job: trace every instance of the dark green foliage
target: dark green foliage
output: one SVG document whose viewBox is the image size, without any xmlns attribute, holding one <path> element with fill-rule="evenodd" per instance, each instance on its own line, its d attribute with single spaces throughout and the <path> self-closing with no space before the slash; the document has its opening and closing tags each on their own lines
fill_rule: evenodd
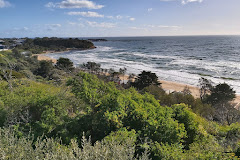
<svg viewBox="0 0 240 160">
<path fill-rule="evenodd" d="M 236 156 L 240 157 L 240 144 L 239 142 L 237 148 L 235 152 Z"/>
<path fill-rule="evenodd" d="M 64 70 L 68 72 L 75 70 L 74 69 L 73 63 L 70 59 L 66 58 L 63 58 L 61 57 L 57 60 L 56 67 L 62 70 Z"/>
<path fill-rule="evenodd" d="M 160 99 L 166 94 L 164 90 L 160 87 L 155 85 L 151 85 L 149 86 L 144 88 L 141 92 L 142 93 L 148 92 L 149 93 L 153 95 L 154 95 L 155 99 Z"/>
<path fill-rule="evenodd" d="M 49 48 L 63 47 L 68 48 L 86 49 L 88 49 L 92 47 L 94 47 L 93 43 L 89 41 L 84 40 L 80 40 L 77 38 L 73 39 L 71 38 L 67 39 L 57 38 L 50 38 L 44 37 L 46 38 L 37 38 L 33 40 L 33 44 L 36 45 Z"/>
<path fill-rule="evenodd" d="M 95 72 L 100 70 L 101 64 L 100 64 L 93 62 L 88 62 L 85 64 L 83 64 L 83 67 L 91 71 L 95 71 Z"/>
<path fill-rule="evenodd" d="M 89 75 L 90 74 L 82 73 L 79 76 L 80 80 L 74 79 L 67 83 L 72 86 L 73 92 L 77 96 L 82 99 L 83 99 L 92 106 L 91 119 L 89 126 L 88 126 L 90 130 L 85 130 L 86 133 L 91 133 L 93 140 L 98 137 L 104 137 L 112 131 L 116 130 L 123 127 L 131 126 L 131 129 L 142 132 L 142 136 L 147 135 L 155 141 L 172 143 L 181 141 L 181 139 L 185 136 L 185 132 L 182 125 L 175 122 L 175 120 L 171 117 L 173 114 L 171 108 L 166 109 L 166 108 L 160 106 L 158 102 L 151 96 L 149 94 L 141 95 L 134 90 L 133 89 L 127 90 L 122 93 L 114 87 L 112 83 L 104 83 L 96 78 Z M 85 122 L 87 120 L 81 119 Z"/>
<path fill-rule="evenodd" d="M 5 79 L 4 75 L 7 74 L 9 75 L 11 71 L 11 75 L 13 79 L 18 79 L 25 78 L 25 75 L 21 73 L 17 72 L 13 70 L 13 71 L 8 70 L 4 71 L 6 72 L 0 71 L 0 75 L 2 79 Z"/>
<path fill-rule="evenodd" d="M 27 38 L 23 44 L 24 45 L 21 45 L 17 46 L 17 49 L 25 50 L 29 51 L 34 54 L 39 54 L 43 52 L 44 51 L 49 51 L 47 50 L 54 51 L 66 51 L 67 49 L 67 48 L 86 49 L 94 48 L 94 46 L 92 42 L 84 40 L 75 39 L 69 38 L 70 39 L 56 38 L 51 38 L 45 37 L 43 38 L 39 38 L 31 39 Z"/>
<path fill-rule="evenodd" d="M 223 149 L 220 145 L 223 140 L 231 142 L 233 148 L 230 152 L 236 152 L 239 126 L 235 125 L 225 131 L 213 126 L 207 121 L 193 113 L 189 107 L 183 104 L 175 105 L 171 107 L 163 107 L 151 94 L 139 94 L 135 89 L 131 88 L 127 90 L 118 90 L 113 83 L 105 83 L 93 75 L 81 72 L 75 77 L 69 80 L 68 84 L 74 94 L 69 93 L 66 88 L 56 87 L 50 84 L 45 84 L 22 80 L 20 81 L 14 81 L 14 89 L 11 93 L 8 89 L 6 82 L 0 84 L 0 101 L 3 107 L 0 111 L 2 118 L 0 122 L 2 125 L 14 127 L 18 135 L 23 137 L 30 131 L 35 135 L 35 139 L 43 134 L 52 137 L 58 137 L 62 139 L 63 143 L 71 144 L 71 139 L 77 139 L 82 146 L 85 142 L 80 141 L 84 131 L 86 136 L 91 135 L 92 142 L 102 141 L 109 146 L 114 143 L 127 147 L 132 154 L 136 156 L 136 154 L 142 155 L 145 148 L 148 148 L 150 155 L 153 159 L 194 159 L 196 155 L 200 159 L 206 159 L 214 157 L 221 157 L 223 160 L 225 155 Z M 213 135 L 219 138 L 219 142 L 212 136 Z M 207 141 L 211 142 L 211 145 L 206 144 Z M 197 148 L 201 149 L 198 153 Z"/>
<path fill-rule="evenodd" d="M 7 117 L 7 111 L 5 107 L 3 102 L 1 100 L 0 103 L 0 127 L 3 127 L 6 119 Z"/>
<path fill-rule="evenodd" d="M 35 74 L 38 75 L 39 75 L 45 78 L 50 76 L 50 73 L 53 68 L 53 66 L 52 61 L 40 61 L 39 66 L 40 67 L 36 70 Z"/>
<path fill-rule="evenodd" d="M 235 91 L 233 91 L 233 87 L 232 89 L 228 84 L 224 83 L 223 84 L 219 84 L 211 89 L 211 94 L 206 98 L 206 102 L 211 104 L 214 105 L 221 103 L 225 103 L 233 100 L 236 96 Z"/>
<path fill-rule="evenodd" d="M 23 56 L 18 49 L 17 50 L 16 48 L 12 50 L 12 52 L 14 56 L 14 57 L 19 58 L 23 57 Z"/>
<path fill-rule="evenodd" d="M 179 160 L 184 159 L 184 156 L 185 158 L 182 148 L 183 150 L 183 146 L 180 144 L 167 144 L 155 142 L 156 143 L 152 145 L 152 149 L 154 153 L 153 159 L 159 160 L 157 159 L 172 160 Z"/>
<path fill-rule="evenodd" d="M 206 97 L 213 87 L 212 82 L 209 80 L 202 77 L 199 79 L 200 94 L 201 101 L 202 100 L 205 98 L 206 98 Z"/>
<path fill-rule="evenodd" d="M 158 78 L 155 73 L 151 73 L 150 71 L 142 71 L 142 73 L 138 75 L 137 79 L 136 79 L 134 83 L 133 81 L 131 85 L 139 90 L 141 90 L 146 87 L 151 85 L 155 85 L 159 86 L 161 84 L 158 80 Z"/>
<path fill-rule="evenodd" d="M 34 77 L 30 79 L 11 79 L 12 90 L 9 90 L 9 81 L 2 80 L 0 84 L 0 126 L 8 129 L 0 130 L 0 160 L 4 156 L 10 159 L 33 159 L 38 156 L 41 159 L 137 159 L 176 159 L 234 159 L 235 154 L 239 155 L 240 128 L 239 123 L 234 123 L 230 125 L 221 125 L 215 122 L 204 119 L 201 116 L 211 119 L 210 105 L 205 104 L 199 99 L 195 99 L 189 93 L 187 89 L 183 92 L 167 94 L 160 88 L 158 87 L 156 75 L 152 76 L 150 85 L 138 92 L 134 88 L 124 89 L 122 88 L 118 89 L 115 83 L 111 82 L 107 83 L 102 81 L 95 76 L 91 74 L 81 72 L 76 74 L 78 70 L 76 67 L 75 72 L 68 73 L 63 70 L 59 70 L 60 63 L 58 67 L 54 67 L 51 62 L 38 62 L 35 58 L 15 55 L 11 52 L 5 52 L 0 54 L 0 59 L 1 69 L 5 69 L 9 66 L 8 62 L 17 66 L 12 70 L 25 75 L 27 78 Z M 33 70 L 40 71 L 41 76 L 35 76 L 31 74 Z M 58 79 L 65 79 L 70 76 L 66 86 L 64 81 L 58 81 Z M 92 141 L 80 138 L 84 136 L 91 137 Z M 98 67 L 92 67 L 89 62 L 90 68 L 96 71 Z M 35 135 L 31 138 L 27 135 Z M 219 108 L 215 107 L 214 111 Z"/>
<path fill-rule="evenodd" d="M 197 121 L 196 120 L 196 115 L 190 111 L 190 110 L 187 106 L 183 105 L 175 105 L 171 107 L 173 107 L 175 116 L 174 117 L 179 123 L 183 123 L 186 131 L 187 131 L 187 135 L 184 139 L 183 146 L 184 144 L 185 149 L 189 149 L 189 145 L 194 142 L 194 141 L 197 137 L 195 136 L 201 136 L 201 134 L 199 130 L 199 125 Z"/>
</svg>

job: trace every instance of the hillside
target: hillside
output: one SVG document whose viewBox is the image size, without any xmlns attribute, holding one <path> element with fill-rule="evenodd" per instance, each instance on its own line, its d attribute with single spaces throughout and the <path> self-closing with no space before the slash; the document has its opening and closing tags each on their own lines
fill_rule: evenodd
<svg viewBox="0 0 240 160">
<path fill-rule="evenodd" d="M 29 56 L 13 51 L 0 52 L 1 75 L 0 90 L 0 153 L 1 159 L 34 159 L 38 157 L 42 159 L 155 159 L 229 159 L 237 159 L 240 154 L 240 123 L 233 121 L 228 125 L 226 120 L 219 121 L 208 119 L 212 106 L 204 103 L 187 93 L 166 94 L 159 87 L 155 74 L 150 73 L 154 80 L 150 86 L 141 79 L 151 72 L 143 72 L 136 80 L 135 84 L 128 87 L 124 85 L 119 85 L 113 82 L 114 76 L 118 72 L 109 72 L 109 74 L 101 74 L 99 65 L 93 62 L 85 64 L 82 68 L 73 68 L 73 63 L 68 59 L 60 58 L 55 65 L 48 61 L 37 61 L 35 57 Z"/>
</svg>

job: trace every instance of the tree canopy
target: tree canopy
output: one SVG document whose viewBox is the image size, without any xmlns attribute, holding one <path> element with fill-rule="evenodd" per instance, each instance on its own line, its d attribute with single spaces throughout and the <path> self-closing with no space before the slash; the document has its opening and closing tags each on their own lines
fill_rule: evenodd
<svg viewBox="0 0 240 160">
<path fill-rule="evenodd" d="M 159 86 L 161 84 L 158 80 L 158 78 L 155 73 L 153 73 L 150 71 L 141 71 L 143 72 L 138 75 L 136 80 L 135 81 L 134 83 L 133 81 L 131 85 L 139 90 L 141 90 L 146 87 L 151 85 L 155 85 Z"/>
<path fill-rule="evenodd" d="M 223 84 L 219 84 L 214 87 L 212 87 L 211 91 L 210 89 L 211 93 L 209 96 L 208 96 L 206 101 L 209 103 L 211 103 L 213 105 L 220 103 L 225 103 L 233 100 L 236 96 L 235 92 L 228 84 L 224 83 Z"/>
<path fill-rule="evenodd" d="M 0 159 L 40 159 L 124 159 L 140 159 L 144 160 L 151 159 L 169 159 L 173 160 L 186 159 L 237 159 L 240 151 L 240 127 L 237 110 L 232 108 L 231 112 L 222 112 L 217 105 L 213 106 L 193 97 L 186 88 L 183 92 L 165 93 L 163 89 L 159 88 L 159 83 L 155 74 L 147 71 L 140 73 L 136 82 L 143 86 L 137 90 L 133 87 L 127 88 L 105 78 L 109 76 L 94 72 L 90 73 L 82 72 L 83 68 L 75 68 L 75 72 L 69 72 L 61 68 L 61 64 L 73 64 L 67 60 L 59 60 L 58 67 L 47 61 L 37 61 L 35 57 L 19 56 L 11 52 L 0 52 L 0 72 L 10 70 L 12 74 L 20 74 L 25 76 L 10 76 L 0 81 Z M 207 93 L 209 97 L 213 96 L 214 104 L 217 101 L 222 103 L 231 100 L 235 93 L 229 85 L 219 84 Z M 218 116 L 225 117 L 219 121 Z"/>
<path fill-rule="evenodd" d="M 66 71 L 70 71 L 74 70 L 73 62 L 69 59 L 68 58 L 64 58 L 60 57 L 57 61 L 56 66 L 58 68 Z"/>
</svg>

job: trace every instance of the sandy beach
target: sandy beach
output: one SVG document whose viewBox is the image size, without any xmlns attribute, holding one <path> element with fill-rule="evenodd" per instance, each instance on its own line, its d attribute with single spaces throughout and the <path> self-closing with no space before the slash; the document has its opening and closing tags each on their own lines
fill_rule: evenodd
<svg viewBox="0 0 240 160">
<path fill-rule="evenodd" d="M 44 60 L 48 61 L 52 61 L 54 64 L 57 63 L 57 60 L 47 56 L 43 54 L 35 54 L 32 56 L 37 56 L 37 58 L 39 61 Z"/>
<path fill-rule="evenodd" d="M 167 92 L 165 93 L 170 93 L 174 91 L 179 92 L 183 91 L 186 86 L 188 87 L 192 94 L 195 98 L 199 98 L 200 97 L 199 88 L 196 86 L 189 85 L 175 82 L 168 81 L 164 80 L 160 80 L 162 88 Z M 40 60 L 45 60 L 52 61 L 54 63 L 58 62 L 57 61 L 56 59 L 49 57 L 44 54 L 48 54 L 53 52 L 49 52 L 41 54 L 36 54 L 32 56 L 37 56 L 37 59 Z M 240 106 L 240 95 L 237 95 L 234 101 L 232 102 L 236 104 L 236 108 L 239 108 Z M 126 81 L 128 79 L 128 75 L 123 76 L 125 77 L 121 76 L 120 75 L 120 79 Z M 60 53 L 62 53 L 61 51 Z"/>
<path fill-rule="evenodd" d="M 178 92 L 183 91 L 186 86 L 188 87 L 192 94 L 195 98 L 199 98 L 200 96 L 199 87 L 185 84 L 183 84 L 175 82 L 160 80 L 161 84 L 162 82 L 162 87 L 167 93 L 170 92 L 176 91 Z M 236 97 L 233 102 L 235 104 L 236 104 L 235 108 L 239 108 L 240 106 L 240 95 L 236 95 Z"/>
<path fill-rule="evenodd" d="M 191 92 L 192 95 L 196 98 L 200 98 L 200 96 L 199 87 L 186 84 L 179 83 L 170 81 L 163 80 L 159 80 L 162 84 L 161 83 L 162 88 L 167 92 L 165 93 L 170 93 L 175 92 L 173 91 L 179 92 L 183 91 L 185 87 L 188 87 Z M 236 103 L 236 108 L 239 108 L 240 106 L 240 95 L 237 95 L 233 102 L 235 105 Z M 124 78 L 124 80 L 127 80 L 128 79 L 128 75 L 125 75 Z M 120 79 L 123 80 L 123 76 L 120 76 Z"/>
<path fill-rule="evenodd" d="M 67 49 L 69 50 L 59 52 L 51 51 L 47 51 L 40 54 L 34 54 L 31 56 L 37 56 L 37 58 L 39 61 L 44 60 L 48 61 L 52 61 L 54 64 L 57 63 L 57 59 L 52 58 L 48 56 L 46 56 L 46 54 L 57 53 L 62 53 L 67 52 L 71 49 Z"/>
<path fill-rule="evenodd" d="M 192 94 L 195 98 L 199 98 L 200 96 L 199 88 L 198 87 L 185 84 L 183 84 L 175 82 L 160 80 L 161 84 L 162 82 L 162 87 L 167 93 L 171 92 L 176 91 L 178 92 L 183 91 L 186 86 L 188 87 Z M 235 108 L 237 108 L 237 110 L 240 106 L 240 95 L 236 95 L 236 97 L 233 102 L 234 105 L 235 103 Z"/>
</svg>

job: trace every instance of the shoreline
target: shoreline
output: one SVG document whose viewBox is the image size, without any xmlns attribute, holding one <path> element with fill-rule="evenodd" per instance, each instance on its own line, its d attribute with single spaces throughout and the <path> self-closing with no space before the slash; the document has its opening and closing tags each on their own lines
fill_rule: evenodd
<svg viewBox="0 0 240 160">
<path fill-rule="evenodd" d="M 188 87 L 191 92 L 192 96 L 195 98 L 200 98 L 199 87 L 187 84 L 180 83 L 176 82 L 163 80 L 159 79 L 159 80 L 162 84 L 161 85 L 163 89 L 164 89 L 166 93 L 170 93 L 176 91 L 174 92 L 179 92 L 183 91 L 186 86 Z M 48 56 L 46 56 L 46 54 L 57 53 L 62 53 L 67 52 L 72 50 L 66 50 L 68 51 L 54 52 L 50 51 L 40 54 L 36 54 L 32 56 L 37 56 L 37 59 L 41 61 L 42 60 L 52 61 L 55 65 L 57 63 L 57 59 L 52 58 Z M 236 104 L 235 108 L 240 108 L 240 95 L 236 95 L 236 97 L 233 102 L 234 103 Z M 125 77 L 121 76 L 120 77 L 121 81 L 125 81 L 127 80 L 129 76 L 127 75 L 123 76 Z"/>
<path fill-rule="evenodd" d="M 63 53 L 75 50 L 80 51 L 88 50 L 97 48 L 94 46 L 88 49 L 81 49 L 71 48 L 67 48 L 67 50 L 63 51 L 45 51 L 39 54 L 34 54 L 31 56 L 36 56 L 37 58 L 37 60 L 42 61 L 42 60 L 51 61 L 55 64 L 57 63 L 57 59 L 49 57 L 50 56 L 46 56 L 46 54 L 56 54 Z"/>
<path fill-rule="evenodd" d="M 191 92 L 191 95 L 195 98 L 200 98 L 199 87 L 187 84 L 185 84 L 177 82 L 163 80 L 159 79 L 159 82 L 161 82 L 161 86 L 164 91 L 168 94 L 174 92 L 179 92 L 183 91 L 185 87 L 188 87 Z M 236 98 L 232 101 L 233 104 L 237 104 L 235 106 L 236 109 L 240 109 L 240 95 L 236 94 Z M 127 75 L 125 75 L 123 79 L 123 76 L 120 76 L 121 81 L 128 79 L 129 76 Z"/>
</svg>

